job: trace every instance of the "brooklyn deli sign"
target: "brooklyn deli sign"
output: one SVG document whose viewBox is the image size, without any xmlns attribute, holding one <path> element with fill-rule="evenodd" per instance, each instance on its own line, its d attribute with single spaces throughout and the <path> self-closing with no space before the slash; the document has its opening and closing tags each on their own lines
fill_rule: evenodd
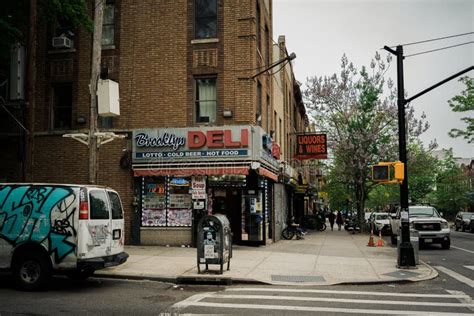
<svg viewBox="0 0 474 316">
<path fill-rule="evenodd" d="M 176 128 L 135 130 L 133 133 L 133 160 L 137 162 L 139 161 L 174 160 L 184 160 L 203 159 L 207 160 L 241 158 L 249 157 L 252 152 L 252 143 L 250 127 L 242 126 L 224 126 L 213 128 Z"/>
<path fill-rule="evenodd" d="M 302 134 L 297 135 L 296 142 L 296 149 L 295 158 L 300 160 L 311 159 L 327 159 L 327 135 L 323 133 Z"/>
</svg>

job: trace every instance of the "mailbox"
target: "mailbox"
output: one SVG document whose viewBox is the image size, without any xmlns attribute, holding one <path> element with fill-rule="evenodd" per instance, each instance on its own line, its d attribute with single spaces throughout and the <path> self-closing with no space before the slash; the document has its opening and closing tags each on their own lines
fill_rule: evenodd
<svg viewBox="0 0 474 316">
<path fill-rule="evenodd" d="M 223 274 L 223 266 L 226 262 L 228 271 L 230 267 L 230 259 L 232 256 L 232 235 L 229 221 L 226 216 L 219 214 L 214 215 L 209 215 L 202 217 L 198 224 L 197 235 L 197 259 L 198 273 L 201 273 L 201 265 L 205 263 L 207 272 L 209 269 L 209 264 L 213 264 L 220 265 L 220 274 Z"/>
</svg>

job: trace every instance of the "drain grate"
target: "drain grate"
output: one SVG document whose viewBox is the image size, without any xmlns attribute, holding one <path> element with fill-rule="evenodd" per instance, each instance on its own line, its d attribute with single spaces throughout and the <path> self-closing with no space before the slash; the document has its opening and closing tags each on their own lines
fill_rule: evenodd
<svg viewBox="0 0 474 316">
<path fill-rule="evenodd" d="M 325 282 L 325 281 L 324 277 L 320 276 L 306 276 L 286 275 L 271 275 L 272 281 L 283 282 Z"/>
</svg>

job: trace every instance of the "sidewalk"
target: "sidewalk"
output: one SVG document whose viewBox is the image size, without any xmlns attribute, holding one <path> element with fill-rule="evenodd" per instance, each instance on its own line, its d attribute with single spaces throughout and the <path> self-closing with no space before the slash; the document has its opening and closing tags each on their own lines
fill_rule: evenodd
<svg viewBox="0 0 474 316">
<path fill-rule="evenodd" d="M 309 232 L 303 240 L 282 240 L 272 245 L 257 247 L 234 246 L 229 271 L 224 270 L 223 274 L 212 273 L 198 274 L 196 248 L 151 246 L 126 246 L 125 251 L 131 254 L 127 262 L 120 266 L 97 271 L 95 276 L 140 279 L 150 279 L 175 283 L 203 283 L 212 281 L 226 284 L 235 283 L 261 283 L 277 285 L 329 285 L 345 283 L 373 283 L 407 281 L 420 281 L 435 278 L 438 274 L 433 268 L 421 262 L 417 269 L 404 270 L 396 268 L 397 250 L 386 241 L 384 247 L 367 247 L 368 235 L 362 234 L 352 235 L 345 231 L 333 231 L 327 230 L 323 232 Z M 219 265 L 209 265 L 210 270 L 219 271 Z M 378 237 L 374 237 L 376 243 Z M 201 264 L 202 269 L 206 266 Z"/>
</svg>

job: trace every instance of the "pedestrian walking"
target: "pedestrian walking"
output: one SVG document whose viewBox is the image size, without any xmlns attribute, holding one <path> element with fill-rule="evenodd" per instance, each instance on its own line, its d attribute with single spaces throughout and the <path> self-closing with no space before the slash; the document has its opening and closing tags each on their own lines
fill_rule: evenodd
<svg viewBox="0 0 474 316">
<path fill-rule="evenodd" d="M 338 225 L 338 229 L 340 232 L 341 228 L 341 227 L 343 223 L 343 219 L 342 215 L 340 211 L 338 211 L 336 217 L 336 224 Z"/>
<path fill-rule="evenodd" d="M 333 227 L 335 222 L 336 216 L 334 213 L 335 212 L 330 212 L 328 216 L 329 221 L 331 229 L 333 232 Z"/>
</svg>

